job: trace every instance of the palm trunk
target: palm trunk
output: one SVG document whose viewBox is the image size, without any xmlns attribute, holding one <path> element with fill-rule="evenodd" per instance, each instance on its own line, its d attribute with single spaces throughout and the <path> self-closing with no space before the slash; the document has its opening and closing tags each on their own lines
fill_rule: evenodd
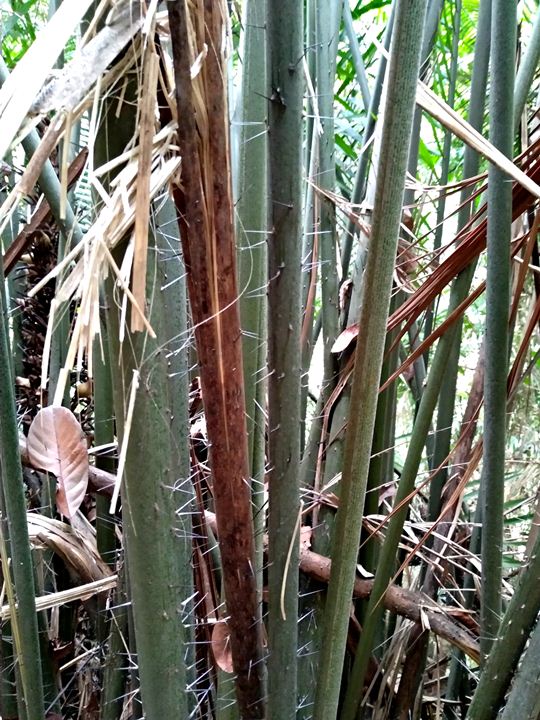
<svg viewBox="0 0 540 720">
<path fill-rule="evenodd" d="M 298 469 L 300 457 L 300 389 L 301 227 L 302 211 L 301 176 L 302 160 L 303 30 L 302 5 L 281 0 L 273 0 L 268 6 L 267 19 L 270 81 L 269 134 L 271 221 L 272 233 L 269 243 L 269 474 L 269 517 L 268 521 L 269 543 L 269 649 L 268 678 L 269 694 L 268 719 L 275 720 L 295 716 L 297 703 L 298 531 L 300 523 Z"/>
<path fill-rule="evenodd" d="M 487 654 L 493 640 L 497 635 L 501 614 L 502 559 L 503 527 L 508 349 L 508 327 L 510 296 L 510 249 L 512 214 L 512 189 L 507 177 L 502 171 L 492 166 L 489 170 L 488 193 L 486 306 L 486 358 L 484 392 L 485 397 L 484 418 L 484 459 L 481 492 L 483 510 L 481 635 L 483 655 Z M 516 12 L 515 3 L 493 0 L 493 13 L 491 52 L 490 141 L 509 158 L 513 156 L 513 106 Z"/>
<path fill-rule="evenodd" d="M 182 186 L 174 190 L 187 273 L 189 294 L 195 330 L 212 470 L 214 497 L 223 570 L 223 580 L 239 710 L 242 718 L 260 718 L 264 716 L 262 650 L 255 566 L 249 461 L 246 429 L 241 336 L 233 225 L 229 148 L 229 136 L 223 39 L 226 16 L 225 4 L 207 1 L 193 4 L 191 15 L 185 3 L 173 2 L 168 3 L 179 123 L 178 138 L 182 159 Z M 205 43 L 209 50 L 201 71 L 192 83 L 190 67 L 194 61 L 193 42 L 199 47 Z M 207 115 L 201 101 L 212 110 Z"/>
<path fill-rule="evenodd" d="M 332 720 L 336 715 L 348 622 L 349 608 L 354 580 L 376 409 L 379 382 L 381 371 L 394 264 L 400 225 L 408 149 L 414 106 L 415 91 L 420 58 L 421 40 L 426 4 L 423 0 L 416 2 L 398 2 L 394 37 L 389 73 L 388 91 L 371 235 L 356 351 L 349 421 L 346 436 L 340 502 L 335 529 L 332 573 L 328 590 L 327 611 L 320 675 L 314 714 L 316 720 Z M 350 697 L 349 717 L 355 715 L 363 684 L 363 679 L 356 685 L 356 692 Z"/>
</svg>

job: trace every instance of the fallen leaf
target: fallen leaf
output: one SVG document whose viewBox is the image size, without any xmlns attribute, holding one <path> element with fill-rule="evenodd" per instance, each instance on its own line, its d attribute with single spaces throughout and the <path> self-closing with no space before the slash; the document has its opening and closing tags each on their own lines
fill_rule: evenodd
<svg viewBox="0 0 540 720">
<path fill-rule="evenodd" d="M 76 513 L 86 494 L 88 482 L 88 459 L 86 442 L 80 423 L 69 409 L 62 407 L 47 407 L 39 411 L 32 423 L 28 434 L 27 447 L 31 464 L 54 474 L 57 479 L 56 501 L 58 510 L 69 519 Z"/>
<path fill-rule="evenodd" d="M 344 329 L 336 339 L 331 349 L 332 354 L 336 354 L 342 352 L 347 349 L 356 338 L 358 334 L 358 325 L 359 324 L 355 323 Z"/>
<path fill-rule="evenodd" d="M 230 632 L 226 620 L 221 620 L 216 623 L 213 628 L 211 641 L 212 645 L 212 650 L 216 663 L 220 669 L 227 673 L 232 673 L 234 669 L 233 666 L 232 655 L 230 643 Z"/>
</svg>

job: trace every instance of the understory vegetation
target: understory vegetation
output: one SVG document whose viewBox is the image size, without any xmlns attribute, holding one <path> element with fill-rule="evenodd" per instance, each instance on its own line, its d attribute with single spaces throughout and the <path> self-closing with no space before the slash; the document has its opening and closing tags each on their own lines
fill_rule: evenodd
<svg viewBox="0 0 540 720">
<path fill-rule="evenodd" d="M 0 300 L 0 720 L 288 720 L 540 720 L 540 485 L 540 403 L 539 102 L 540 12 L 536 0 L 169 0 L 4 0 L 1 9 L 0 114 L 0 266 L 4 279 Z"/>
</svg>

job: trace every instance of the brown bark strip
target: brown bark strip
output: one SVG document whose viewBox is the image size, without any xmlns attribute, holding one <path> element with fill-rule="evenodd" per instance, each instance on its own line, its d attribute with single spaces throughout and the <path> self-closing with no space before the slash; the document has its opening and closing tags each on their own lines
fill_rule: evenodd
<svg viewBox="0 0 540 720">
<path fill-rule="evenodd" d="M 45 198 L 39 207 L 32 217 L 30 221 L 17 236 L 17 237 L 7 249 L 3 257 L 4 276 L 7 276 L 16 263 L 28 248 L 31 242 L 33 234 L 38 230 L 42 223 L 47 221 L 51 213 L 50 208 Z M 85 166 L 88 154 L 88 149 L 84 147 L 70 165 L 68 171 L 68 190 L 76 183 L 83 171 Z"/>
<path fill-rule="evenodd" d="M 229 131 L 226 98 L 226 66 L 222 51 L 226 13 L 225 3 L 212 0 L 195 0 L 190 4 L 177 0 L 168 4 L 172 44 L 178 120 L 178 143 L 182 157 L 181 185 L 173 189 L 179 220 L 197 348 L 208 435 L 228 620 L 240 715 L 245 718 L 264 718 L 261 629 L 257 621 L 257 596 L 253 564 L 254 548 L 243 382 L 241 333 L 238 308 L 228 138 Z M 190 67 L 202 52 L 204 57 L 199 73 L 191 80 Z"/>
<path fill-rule="evenodd" d="M 134 251 L 132 277 L 133 296 L 142 313 L 145 313 L 147 266 L 148 244 L 148 229 L 150 213 L 150 179 L 152 167 L 152 147 L 155 125 L 155 109 L 159 64 L 154 43 L 151 37 L 154 27 L 154 23 L 143 56 L 143 77 L 140 124 L 139 133 L 139 151 L 134 231 Z M 131 313 L 131 331 L 136 332 L 145 330 L 144 318 L 138 313 Z"/>
</svg>

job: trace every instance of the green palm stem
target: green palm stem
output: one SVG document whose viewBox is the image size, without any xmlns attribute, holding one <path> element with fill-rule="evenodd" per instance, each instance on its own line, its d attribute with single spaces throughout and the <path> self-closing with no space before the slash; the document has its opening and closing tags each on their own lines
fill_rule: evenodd
<svg viewBox="0 0 540 720">
<path fill-rule="evenodd" d="M 459 46 L 461 22 L 461 0 L 457 0 L 453 12 L 453 23 L 452 28 L 453 34 L 449 75 L 449 82 L 447 96 L 447 104 L 453 108 L 455 99 L 459 54 Z M 451 157 L 452 134 L 449 130 L 445 130 L 444 135 L 439 185 L 443 187 L 447 185 L 449 177 Z M 437 207 L 435 235 L 433 245 L 433 252 L 436 258 L 441 246 L 444 227 L 444 222 L 446 207 L 446 194 L 441 194 Z M 424 328 L 424 338 L 429 337 L 433 328 L 434 312 L 433 306 L 430 306 L 426 313 Z M 424 356 L 426 368 L 429 360 L 429 349 Z"/>
<path fill-rule="evenodd" d="M 160 249 L 150 237 L 147 292 L 151 309 L 149 320 L 158 338 L 153 341 L 142 333 L 127 333 L 126 341 L 120 345 L 116 328 L 114 294 L 107 294 L 110 354 L 121 362 L 112 364 L 114 395 L 118 438 L 120 445 L 124 437 L 124 421 L 135 370 L 141 374 L 135 402 L 123 480 L 122 496 L 123 522 L 129 593 L 131 601 L 143 711 L 148 718 L 185 717 L 189 716 L 188 676 L 186 660 L 189 640 L 189 608 L 181 605 L 192 593 L 191 552 L 191 535 L 186 524 L 189 519 L 190 479 L 178 473 L 178 445 L 181 441 L 174 412 L 173 386 L 169 385 L 168 337 L 166 316 L 171 313 L 162 292 L 166 261 L 159 255 Z M 154 439 L 151 444 L 146 441 L 149 435 Z"/>
<path fill-rule="evenodd" d="M 486 657 L 498 631 L 501 615 L 502 559 L 507 389 L 508 345 L 508 325 L 510 294 L 510 250 L 512 215 L 512 188 L 505 174 L 491 165 L 488 177 L 487 269 L 486 284 L 486 324 L 485 339 L 486 355 L 484 393 L 484 453 L 481 495 L 483 510 L 482 531 L 482 583 L 480 624 L 482 654 Z M 493 0 L 491 54 L 490 141 L 509 158 L 513 156 L 513 106 L 516 27 L 516 4 Z"/>
<path fill-rule="evenodd" d="M 301 472 L 309 471 L 311 478 L 306 478 L 311 488 L 317 461 L 322 428 L 322 412 L 335 386 L 337 375 L 337 364 L 331 349 L 339 331 L 338 284 L 336 261 L 336 220 L 334 203 L 325 194 L 335 192 L 334 84 L 339 30 L 343 5 L 342 0 L 331 2 L 316 2 L 316 89 L 322 132 L 317 138 L 317 169 L 316 182 L 322 192 L 316 194 L 314 206 L 317 212 L 314 219 L 319 251 L 319 268 L 321 300 L 320 314 L 323 337 L 323 374 L 320 393 L 301 465 Z M 304 713 L 301 717 L 308 717 L 313 703 L 316 684 L 316 669 L 322 641 L 322 620 L 324 609 L 321 595 L 313 602 L 314 584 L 305 579 L 302 587 L 307 599 L 300 599 L 299 647 L 305 648 L 298 669 L 298 695 L 300 699 L 298 713 Z M 325 507 L 319 507 L 319 514 L 322 524 L 315 523 L 313 534 L 313 545 L 328 550 L 330 540 L 324 521 Z"/>
<path fill-rule="evenodd" d="M 275 0 L 267 6 L 267 22 L 270 78 L 269 135 L 271 226 L 273 230 L 269 244 L 269 286 L 268 291 L 269 345 L 269 518 L 268 523 L 269 601 L 268 719 L 276 720 L 295 716 L 297 703 L 298 569 L 298 548 L 297 529 L 300 519 L 298 469 L 300 458 L 301 360 L 300 356 L 301 300 L 300 296 L 302 199 L 301 180 L 302 173 L 303 21 L 303 5 L 282 0 Z"/>
<path fill-rule="evenodd" d="M 527 564 L 521 571 L 518 584 L 508 605 L 498 631 L 498 636 L 491 645 L 490 652 L 486 659 L 467 714 L 467 720 L 492 720 L 496 718 L 517 668 L 522 653 L 540 610 L 540 536 L 538 537 Z"/>
<path fill-rule="evenodd" d="M 387 55 L 390 45 L 394 22 L 396 1 L 394 0 L 384 34 L 383 43 L 384 52 L 381 53 L 378 63 L 376 77 L 367 112 L 366 123 L 362 139 L 362 146 L 366 147 L 373 137 L 377 120 L 387 68 Z M 350 202 L 358 206 L 364 197 L 367 172 L 372 154 L 371 148 L 366 150 L 361 154 L 355 178 Z M 354 222 L 350 218 L 342 243 L 341 261 L 342 267 L 342 277 L 346 278 L 349 273 L 349 268 L 354 238 L 359 232 Z M 361 269 L 364 264 L 364 252 L 359 249 L 356 265 Z M 362 273 L 357 271 L 357 274 L 360 278 Z M 350 43 L 353 37 L 349 36 Z"/>
<path fill-rule="evenodd" d="M 379 394 L 373 439 L 364 511 L 365 516 L 379 513 L 379 498 L 380 488 L 394 481 L 394 454 L 397 392 L 397 384 L 393 383 Z M 381 384 L 394 372 L 398 365 L 399 345 L 395 341 L 397 334 L 397 329 L 387 334 L 384 358 L 381 375 Z M 375 573 L 378 561 L 379 549 L 379 542 L 374 538 L 366 538 L 360 550 L 359 563 L 371 574 Z M 391 301 L 390 313 L 398 306 L 400 294 L 394 290 L 394 294 Z M 367 603 L 363 603 L 359 621 L 363 625 Z"/>
<path fill-rule="evenodd" d="M 323 470 L 323 486 L 331 481 L 341 473 L 343 463 L 344 431 L 349 418 L 350 383 L 348 383 L 333 408 L 325 451 L 325 460 Z M 387 53 L 383 52 L 380 57 L 365 128 L 363 135 L 363 146 L 367 145 L 374 136 L 387 67 Z M 348 315 L 351 323 L 358 316 L 363 278 L 363 272 L 365 261 L 365 246 L 359 242 L 353 269 L 353 292 L 350 303 L 342 311 L 342 322 L 345 323 Z M 367 170 L 374 158 L 371 146 L 361 155 L 355 178 L 351 201 L 357 205 L 363 200 L 366 190 L 365 186 Z M 348 275 L 353 242 L 358 235 L 358 228 L 350 218 L 342 242 L 341 261 L 343 279 Z M 389 50 L 394 23 L 396 2 L 393 2 L 388 21 L 384 33 L 383 45 L 385 50 Z M 323 521 L 333 523 L 332 517 L 328 514 Z"/>
<path fill-rule="evenodd" d="M 513 115 L 514 123 L 514 127 L 517 128 L 521 117 L 523 113 L 528 94 L 529 94 L 540 56 L 540 9 L 536 15 L 528 45 L 519 65 L 515 80 L 514 96 L 513 105 L 514 111 Z"/>
<path fill-rule="evenodd" d="M 235 222 L 238 251 L 238 269 L 240 293 L 240 312 L 243 336 L 244 383 L 256 553 L 255 562 L 258 592 L 262 594 L 264 516 L 265 422 L 266 386 L 263 369 L 266 361 L 266 334 L 267 312 L 266 305 L 267 265 L 266 235 L 268 231 L 267 176 L 268 161 L 267 154 L 266 47 L 266 32 L 265 27 L 266 1 L 249 0 L 244 4 L 241 101 L 239 105 L 239 135 L 238 170 L 235 185 L 237 189 Z"/>
<path fill-rule="evenodd" d="M 371 102 L 371 95 L 369 89 L 367 77 L 362 55 L 360 51 L 354 27 L 352 13 L 350 3 L 346 0 L 343 1 L 343 17 L 345 29 L 351 53 L 351 58 L 355 71 L 357 81 L 359 85 L 363 104 L 366 111 L 369 109 Z M 320 114 L 324 117 L 324 113 Z"/>
<path fill-rule="evenodd" d="M 0 476 L 3 504 L 0 510 L 2 527 L 3 561 L 10 555 L 13 590 L 18 609 L 13 608 L 11 621 L 15 652 L 22 691 L 19 700 L 20 710 L 26 720 L 43 720 L 44 702 L 35 596 L 34 573 L 27 525 L 25 496 L 20 455 L 12 371 L 4 293 L 0 292 Z M 6 567 L 3 563 L 4 579 L 8 582 Z M 3 267 L 0 259 L 0 277 L 3 277 Z"/>
<path fill-rule="evenodd" d="M 481 133 L 484 121 L 487 79 L 491 41 L 491 12 L 492 0 L 481 0 L 478 13 L 477 31 L 472 72 L 468 122 Z M 441 389 L 436 427 L 435 442 L 434 466 L 438 467 L 449 454 L 454 414 L 457 379 L 460 355 L 460 348 L 463 320 L 457 322 L 458 326 L 455 343 L 450 352 L 449 361 Z M 429 509 L 431 518 L 437 516 L 439 511 L 441 494 L 448 475 L 447 470 L 443 468 L 432 481 L 430 490 Z M 446 698 L 451 701 L 457 698 L 463 667 L 458 654 L 454 653 L 452 657 L 450 675 Z M 465 149 L 462 177 L 466 179 L 475 176 L 479 170 L 479 155 L 467 145 Z M 458 231 L 464 227 L 470 218 L 472 207 L 470 202 L 466 203 L 472 192 L 472 188 L 464 188 L 460 195 L 460 210 L 458 216 Z"/>
<path fill-rule="evenodd" d="M 336 226 L 335 205 L 323 192 L 334 193 L 335 189 L 334 90 L 333 84 L 335 76 L 337 49 L 342 7 L 342 0 L 333 0 L 333 2 L 319 2 L 317 8 L 317 91 L 322 127 L 322 133 L 319 139 L 318 184 L 323 193 L 318 202 L 319 215 L 316 219 L 316 231 L 319 237 L 320 255 L 319 267 L 321 291 L 321 310 L 323 341 L 323 358 L 324 368 L 321 392 L 325 404 L 333 389 L 337 375 L 336 361 L 331 349 L 339 332 L 338 281 L 336 262 Z"/>
<path fill-rule="evenodd" d="M 368 662 L 378 627 L 383 615 L 383 608 L 381 601 L 395 569 L 395 562 L 402 530 L 409 508 L 405 503 L 400 509 L 395 511 L 389 522 L 384 542 L 380 550 L 379 559 L 373 590 L 366 615 L 366 620 L 357 650 L 348 692 L 345 699 L 344 720 L 354 720 L 359 703 Z M 406 497 L 412 492 L 436 405 L 450 349 L 455 335 L 455 327 L 453 325 L 439 341 L 416 417 L 405 462 L 399 482 L 397 493 L 394 502 L 394 508 L 399 507 Z M 461 285 L 468 285 L 469 279 L 466 275 L 461 277 Z M 454 295 L 456 286 L 457 282 L 453 287 Z"/>
<path fill-rule="evenodd" d="M 182 602 L 192 595 L 191 549 L 192 537 L 186 522 L 190 517 L 176 511 L 187 506 L 186 498 L 190 495 L 189 469 L 183 478 L 178 463 L 186 461 L 186 453 L 180 456 L 179 449 L 189 434 L 177 410 L 175 393 L 181 392 L 185 403 L 185 386 L 176 387 L 171 383 L 169 357 L 171 337 L 182 331 L 179 319 L 180 287 L 169 285 L 175 304 L 172 308 L 166 290 L 166 276 L 172 263 L 179 263 L 177 246 L 172 261 L 162 256 L 159 241 L 150 234 L 146 293 L 149 307 L 149 321 L 158 338 L 152 340 L 143 333 L 130 331 L 128 316 L 125 341 L 119 344 L 119 312 L 114 281 L 110 277 L 106 284 L 107 331 L 110 357 L 118 359 L 110 364 L 118 442 L 121 447 L 124 436 L 124 425 L 135 369 L 140 373 L 122 483 L 122 504 L 127 586 L 131 607 L 127 619 L 128 646 L 136 651 L 138 669 L 134 683 L 140 682 L 140 695 L 144 714 L 150 720 L 167 717 L 188 717 L 192 703 L 188 692 L 189 618 Z M 95 146 L 97 166 L 121 153 L 132 139 L 135 126 L 135 102 L 125 102 L 118 116 L 112 101 L 105 104 Z M 116 261 L 121 264 L 125 244 L 115 249 Z M 134 99 L 134 82 L 126 88 L 126 98 Z M 111 648 L 118 647 L 114 633 L 111 637 Z"/>
<path fill-rule="evenodd" d="M 396 718 L 407 720 L 409 711 L 417 695 L 427 657 L 429 633 L 419 626 L 415 626 L 410 631 L 398 690 L 393 701 L 393 713 Z M 457 73 L 460 22 L 461 18 L 461 0 L 457 0 L 453 14 L 453 34 L 449 85 L 447 101 L 451 108 L 454 103 Z M 434 488 L 433 482 L 445 482 L 446 474 L 441 471 L 431 483 L 429 501 L 429 517 L 433 522 L 438 516 L 442 486 Z M 446 131 L 444 137 L 440 183 L 441 187 L 448 183 L 451 149 L 451 133 Z M 446 203 L 444 194 L 440 199 L 437 209 L 437 227 L 434 240 L 434 254 L 438 251 L 441 244 Z M 444 462 L 444 458 L 436 458 L 435 453 L 441 446 L 437 444 L 437 436 L 429 435 L 428 440 L 428 456 L 430 468 L 437 467 Z M 442 391 L 439 398 L 438 421 L 441 417 L 443 405 L 449 406 L 454 409 L 454 395 L 447 396 Z M 427 337 L 431 333 L 433 322 L 433 307 L 429 307 L 426 313 L 424 336 Z M 428 583 L 424 579 L 423 590 L 432 598 L 436 593 L 436 586 L 432 582 Z M 455 341 L 451 352 L 459 354 L 459 344 Z M 424 355 L 424 361 L 427 367 L 429 356 L 429 350 Z M 457 369 L 457 357 L 455 360 Z"/>
<path fill-rule="evenodd" d="M 537 720 L 540 714 L 540 698 L 538 692 L 538 684 L 540 680 L 540 623 L 537 623 L 531 635 L 528 646 L 523 656 L 500 720 L 521 720 L 526 717 L 532 720 Z"/>
<path fill-rule="evenodd" d="M 126 691 L 127 669 L 129 660 L 126 652 L 128 629 L 128 616 L 125 571 L 123 564 L 119 569 L 117 586 L 112 598 L 113 605 L 110 611 L 108 644 L 103 663 L 101 696 L 100 697 L 100 720 L 120 720 L 124 703 L 124 695 Z"/>
<path fill-rule="evenodd" d="M 366 268 L 362 308 L 360 313 L 349 421 L 346 435 L 340 506 L 337 515 L 333 543 L 332 572 L 328 590 L 323 645 L 314 712 L 314 720 L 333 720 L 337 713 L 351 598 L 355 574 L 379 385 L 382 364 L 394 264 L 401 217 L 407 158 L 420 56 L 422 30 L 426 6 L 425 0 L 413 0 L 405 3 L 399 0 L 388 79 L 388 100 L 385 112 L 369 254 Z"/>
<path fill-rule="evenodd" d="M 443 0 L 429 0 L 427 9 L 422 42 L 420 74 L 420 78 L 424 79 L 427 73 L 431 53 L 437 33 L 443 6 Z M 408 162 L 408 172 L 412 177 L 416 177 L 417 173 L 418 159 L 422 118 L 422 110 L 418 105 L 415 110 L 411 135 L 411 143 Z M 405 189 L 404 202 L 404 206 L 412 208 L 415 201 L 415 192 L 412 188 Z"/>
</svg>

